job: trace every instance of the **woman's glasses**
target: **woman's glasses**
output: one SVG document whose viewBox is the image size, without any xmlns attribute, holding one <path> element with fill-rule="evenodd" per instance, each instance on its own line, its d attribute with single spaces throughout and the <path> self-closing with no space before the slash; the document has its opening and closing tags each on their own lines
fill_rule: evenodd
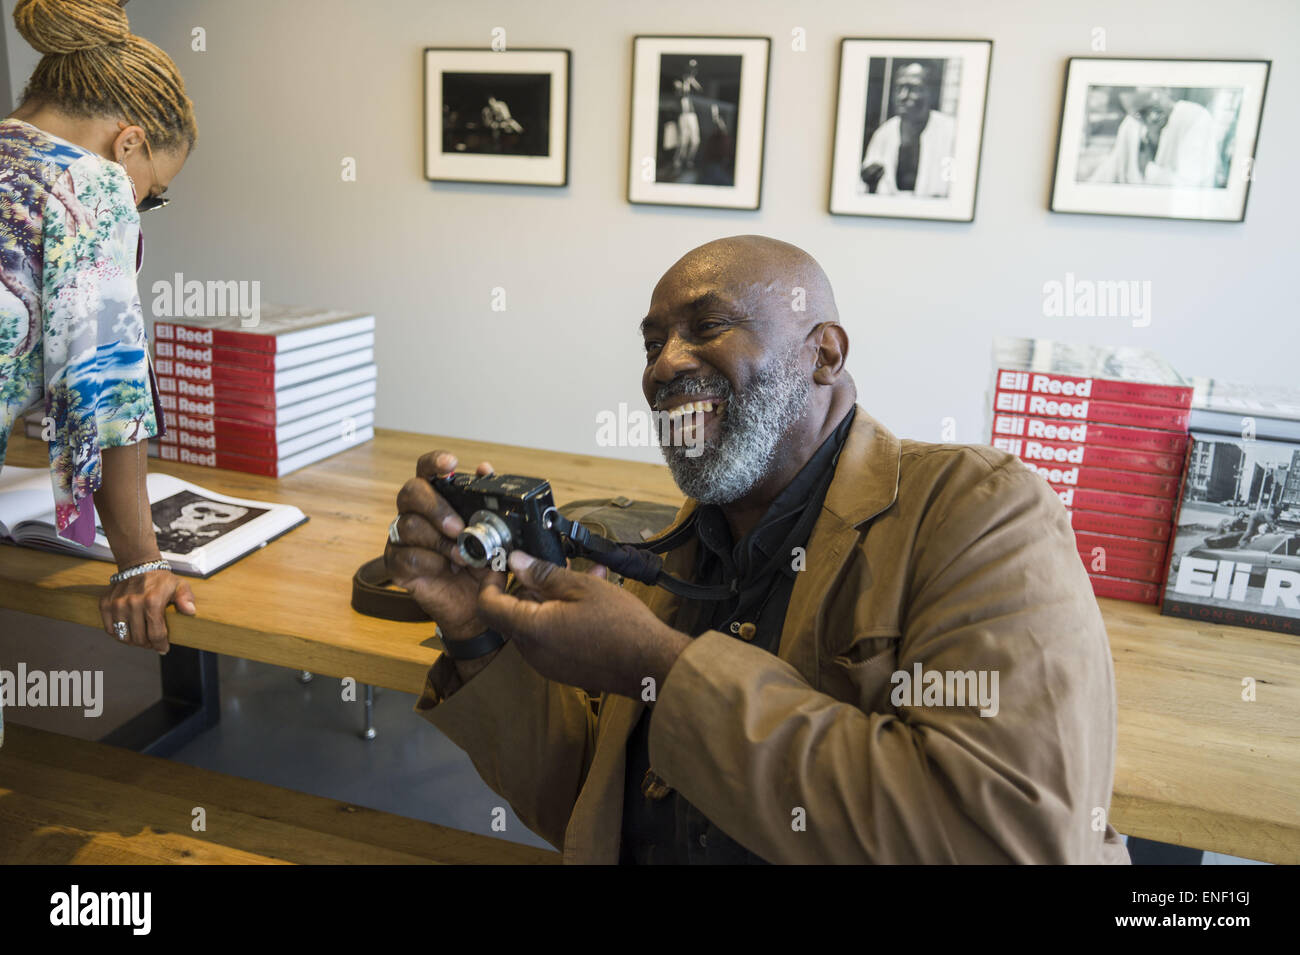
<svg viewBox="0 0 1300 955">
<path fill-rule="evenodd" d="M 163 208 L 171 202 L 170 198 L 160 195 L 156 196 L 149 193 L 137 205 L 138 212 L 142 213 Z M 144 144 L 155 183 L 160 181 L 152 155 L 151 149 L 146 139 Z"/>
</svg>

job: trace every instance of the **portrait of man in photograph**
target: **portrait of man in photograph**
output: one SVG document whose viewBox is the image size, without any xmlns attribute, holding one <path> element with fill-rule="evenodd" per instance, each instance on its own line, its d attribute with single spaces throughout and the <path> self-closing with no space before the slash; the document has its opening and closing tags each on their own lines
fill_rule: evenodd
<svg viewBox="0 0 1300 955">
<path fill-rule="evenodd" d="M 862 162 L 860 175 L 866 191 L 875 195 L 943 198 L 948 196 L 952 173 L 956 125 L 954 117 L 956 103 L 946 104 L 951 113 L 940 109 L 938 70 L 956 69 L 959 61 L 921 61 L 895 58 L 892 81 L 889 85 L 890 115 L 871 132 Z M 867 130 L 873 129 L 873 106 L 878 109 L 879 98 L 874 94 L 885 60 L 873 58 L 869 75 Z"/>
</svg>

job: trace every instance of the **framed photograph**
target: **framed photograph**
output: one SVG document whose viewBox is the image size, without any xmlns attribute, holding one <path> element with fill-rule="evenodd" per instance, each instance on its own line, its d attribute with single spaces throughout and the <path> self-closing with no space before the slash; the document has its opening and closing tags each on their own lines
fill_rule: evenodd
<svg viewBox="0 0 1300 955">
<path fill-rule="evenodd" d="M 1067 65 L 1050 210 L 1058 212 L 1243 222 L 1271 61 L 1111 58 L 1071 58 Z"/>
<path fill-rule="evenodd" d="M 760 207 L 770 49 L 769 37 L 673 37 L 639 36 L 634 38 L 628 184 L 628 202 L 756 210 Z"/>
<path fill-rule="evenodd" d="M 881 39 L 849 38 L 842 40 L 829 210 L 833 214 L 973 222 L 992 49 L 992 40 Z"/>
<path fill-rule="evenodd" d="M 425 175 L 428 180 L 555 186 L 567 186 L 570 88 L 570 51 L 561 49 L 512 49 L 504 51 L 473 49 L 425 48 Z"/>
</svg>

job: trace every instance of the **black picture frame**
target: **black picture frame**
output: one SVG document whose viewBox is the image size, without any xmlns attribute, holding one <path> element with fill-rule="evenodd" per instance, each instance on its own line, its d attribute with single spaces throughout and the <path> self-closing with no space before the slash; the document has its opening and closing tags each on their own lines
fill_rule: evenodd
<svg viewBox="0 0 1300 955">
<path fill-rule="evenodd" d="M 635 205 L 720 209 L 735 211 L 757 211 L 761 209 L 771 69 L 771 37 L 752 35 L 738 36 L 638 34 L 632 37 L 631 76 L 629 87 L 628 149 L 626 166 L 628 175 L 626 195 L 628 203 Z M 638 114 L 638 56 L 640 44 L 650 41 L 661 41 L 684 45 L 688 44 L 745 43 L 762 44 L 761 95 L 757 109 L 749 109 L 750 123 L 755 117 L 760 123 L 756 146 L 748 160 L 755 162 L 752 203 L 727 203 L 709 200 L 709 194 L 692 197 L 676 188 L 665 190 L 654 188 L 664 184 L 655 181 L 648 191 L 661 193 L 661 198 L 646 198 L 644 181 L 637 183 L 638 156 L 642 151 L 637 149 L 638 131 L 638 120 L 645 120 L 644 114 Z M 740 145 L 737 141 L 733 171 L 741 165 Z M 738 116 L 742 116 L 745 102 L 737 105 Z M 675 200 L 664 194 L 669 192 L 681 197 Z"/>
<path fill-rule="evenodd" d="M 569 186 L 569 158 L 571 137 L 572 69 L 572 50 L 565 48 L 543 47 L 512 47 L 501 51 L 479 47 L 425 47 L 422 51 L 423 176 L 427 182 L 456 182 L 501 185 L 541 186 L 551 188 L 562 188 Z M 478 54 L 483 57 L 482 66 L 499 66 L 509 61 L 505 58 L 518 62 L 517 54 L 555 54 L 561 56 L 564 87 L 562 102 L 564 128 L 557 144 L 563 154 L 558 159 L 559 177 L 551 176 L 552 181 L 542 181 L 522 175 L 516 178 L 495 177 L 491 174 L 476 176 L 431 174 L 433 156 L 431 148 L 430 85 L 430 54 Z M 494 156 L 493 159 L 531 159 L 536 157 L 508 157 Z M 552 69 L 552 77 L 560 75 L 560 71 Z M 439 150 L 439 156 L 449 155 L 444 151 Z M 525 167 L 529 165 L 526 161 L 520 164 Z M 472 156 L 456 157 L 468 159 Z"/>
<path fill-rule="evenodd" d="M 1058 202 L 1058 191 L 1066 158 L 1063 153 L 1066 142 L 1068 112 L 1072 89 L 1072 75 L 1075 63 L 1088 62 L 1119 64 L 1130 63 L 1178 64 L 1182 63 L 1250 65 L 1264 67 L 1258 105 L 1254 113 L 1253 129 L 1248 150 L 1234 153 L 1234 160 L 1240 154 L 1253 166 L 1257 154 L 1264 110 L 1266 105 L 1268 84 L 1271 74 L 1272 60 L 1260 58 L 1164 57 L 1127 56 L 1119 57 L 1079 56 L 1068 58 L 1065 63 L 1055 149 L 1053 155 L 1053 170 L 1048 195 L 1048 210 L 1054 213 L 1066 215 L 1086 215 L 1183 221 L 1244 223 L 1254 172 L 1245 178 L 1238 213 L 1234 217 L 1163 214 L 1103 209 L 1061 208 Z"/>
<path fill-rule="evenodd" d="M 832 215 L 853 218 L 876 218 L 963 223 L 973 223 L 978 200 L 978 191 L 989 91 L 992 73 L 994 40 L 982 37 L 857 37 L 841 37 L 839 48 L 835 104 L 832 119 L 833 134 L 828 182 L 827 212 Z M 962 215 L 942 214 L 919 214 L 919 209 L 908 210 L 896 203 L 875 203 L 860 196 L 856 202 L 864 208 L 857 210 L 848 209 L 846 170 L 847 145 L 865 136 L 865 114 L 861 124 L 854 123 L 855 136 L 850 138 L 846 135 L 844 111 L 846 107 L 845 80 L 847 52 L 849 43 L 970 45 L 981 44 L 986 48 L 983 82 L 976 85 L 975 90 L 979 95 L 978 123 L 971 157 L 969 208 Z M 929 201 L 923 199 L 911 198 L 903 202 Z M 876 212 L 870 209 L 870 205 L 877 205 Z M 858 150 L 859 164 L 863 150 Z"/>
</svg>

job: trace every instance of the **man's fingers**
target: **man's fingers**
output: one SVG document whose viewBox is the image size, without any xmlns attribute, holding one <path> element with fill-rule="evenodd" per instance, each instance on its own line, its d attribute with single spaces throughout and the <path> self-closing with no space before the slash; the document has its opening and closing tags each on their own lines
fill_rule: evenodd
<svg viewBox="0 0 1300 955">
<path fill-rule="evenodd" d="M 427 480 L 416 478 L 407 481 L 399 491 L 397 498 L 397 510 L 401 513 L 414 513 L 423 516 L 434 527 L 451 536 L 455 536 L 463 529 L 464 523 L 447 502 L 437 494 Z"/>
<path fill-rule="evenodd" d="M 477 610 L 479 618 L 493 629 L 506 634 L 532 636 L 540 604 L 520 599 L 503 591 L 501 581 L 496 577 L 485 577 L 480 583 Z"/>
<path fill-rule="evenodd" d="M 116 640 L 116 634 L 113 626 L 114 620 L 112 616 L 112 605 L 110 599 L 105 595 L 99 600 L 99 607 L 105 632 Z"/>
<path fill-rule="evenodd" d="M 456 542 L 437 530 L 423 514 L 407 512 L 397 515 L 397 529 L 401 542 L 401 546 L 422 548 L 435 551 L 445 556 L 449 556 Z"/>
<path fill-rule="evenodd" d="M 444 476 L 454 470 L 458 462 L 456 457 L 448 451 L 442 450 L 435 450 L 421 456 L 417 462 L 416 473 L 418 477 L 426 480 L 432 478 Z"/>
<path fill-rule="evenodd" d="M 385 547 L 385 567 L 392 579 L 401 586 L 406 581 L 422 577 L 436 577 L 445 573 L 449 564 L 448 559 L 433 551 L 421 548 L 399 547 L 389 542 Z"/>
<path fill-rule="evenodd" d="M 574 598 L 585 592 L 586 575 L 576 573 L 547 561 L 536 559 L 520 550 L 515 550 L 509 556 L 508 563 L 520 584 L 538 594 L 545 599 L 565 599 Z"/>
</svg>

